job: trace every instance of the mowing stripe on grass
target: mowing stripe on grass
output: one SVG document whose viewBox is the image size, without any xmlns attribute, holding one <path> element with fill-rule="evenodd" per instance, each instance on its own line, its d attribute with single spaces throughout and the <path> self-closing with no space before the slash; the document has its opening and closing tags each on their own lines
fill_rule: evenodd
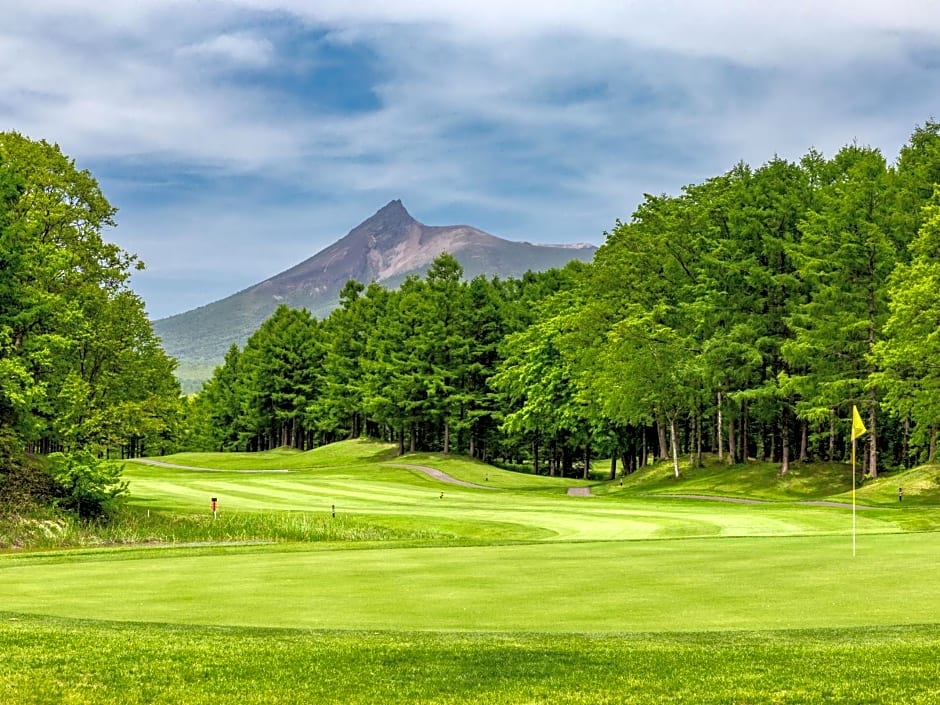
<svg viewBox="0 0 940 705">
<path fill-rule="evenodd" d="M 325 551 L 293 546 L 190 552 L 183 550 L 83 555 L 77 552 L 43 560 L 8 556 L 0 559 L 0 593 L 4 609 L 25 613 L 113 620 L 341 629 L 581 632 L 666 631 L 805 628 L 926 623 L 940 620 L 930 606 L 940 604 L 940 534 L 868 535 L 860 545 L 859 556 L 853 559 L 844 537 L 709 539 L 436 548 L 391 548 Z"/>
</svg>

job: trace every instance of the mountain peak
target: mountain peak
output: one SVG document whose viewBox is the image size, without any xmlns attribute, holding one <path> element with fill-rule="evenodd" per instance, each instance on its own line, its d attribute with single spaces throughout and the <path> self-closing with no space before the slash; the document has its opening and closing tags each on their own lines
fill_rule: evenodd
<svg viewBox="0 0 940 705">
<path fill-rule="evenodd" d="M 401 214 L 399 213 L 409 214 L 402 203 L 401 199 L 394 199 L 377 211 L 377 214 Z"/>
<path fill-rule="evenodd" d="M 368 226 L 384 228 L 391 228 L 405 226 L 417 223 L 403 205 L 401 199 L 396 199 L 391 201 L 379 210 L 372 216 L 362 223 L 359 227 Z"/>
<path fill-rule="evenodd" d="M 191 311 L 155 322 L 154 327 L 168 352 L 183 363 L 207 359 L 217 365 L 233 342 L 241 345 L 282 302 L 297 308 L 306 308 L 317 316 L 325 316 L 338 305 L 339 295 L 346 282 L 352 278 L 364 284 L 374 281 L 393 286 L 409 275 L 422 273 L 441 252 L 448 252 L 459 260 L 468 280 L 478 275 L 508 277 L 518 277 L 528 270 L 536 271 L 563 266 L 572 259 L 591 260 L 594 248 L 569 248 L 561 246 L 542 246 L 504 240 L 467 225 L 447 226 L 427 226 L 414 219 L 398 198 L 389 202 L 343 237 L 306 260 L 266 280 L 223 299 Z"/>
</svg>

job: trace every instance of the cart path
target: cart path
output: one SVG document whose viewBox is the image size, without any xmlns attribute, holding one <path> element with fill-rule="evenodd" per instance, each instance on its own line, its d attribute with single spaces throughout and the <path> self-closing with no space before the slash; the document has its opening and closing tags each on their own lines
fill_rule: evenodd
<svg viewBox="0 0 940 705">
<path fill-rule="evenodd" d="M 437 480 L 443 482 L 476 489 L 495 490 L 499 488 L 480 485 L 457 479 L 439 470 L 427 466 L 407 464 L 388 463 L 384 463 L 383 466 L 415 470 L 424 473 Z"/>
<path fill-rule="evenodd" d="M 569 487 L 567 490 L 567 495 L 572 496 L 576 496 L 580 497 L 591 496 L 591 490 L 589 486 L 580 486 L 576 487 Z"/>
</svg>

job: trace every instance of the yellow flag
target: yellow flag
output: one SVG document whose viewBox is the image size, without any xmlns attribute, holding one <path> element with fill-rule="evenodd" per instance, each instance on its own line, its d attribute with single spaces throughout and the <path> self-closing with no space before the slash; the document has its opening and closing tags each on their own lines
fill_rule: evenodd
<svg viewBox="0 0 940 705">
<path fill-rule="evenodd" d="M 858 438 L 868 432 L 860 416 L 856 406 L 853 404 L 852 411 L 852 422 L 851 439 L 853 442 Z"/>
</svg>

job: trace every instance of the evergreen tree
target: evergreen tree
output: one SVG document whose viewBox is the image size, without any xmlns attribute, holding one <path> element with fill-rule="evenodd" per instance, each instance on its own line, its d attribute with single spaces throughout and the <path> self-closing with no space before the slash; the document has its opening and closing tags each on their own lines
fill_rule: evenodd
<svg viewBox="0 0 940 705">
<path fill-rule="evenodd" d="M 782 348 L 790 363 L 805 372 L 795 376 L 794 384 L 801 394 L 801 414 L 807 418 L 848 418 L 853 403 L 867 415 L 868 437 L 867 473 L 876 477 L 878 438 L 877 413 L 878 391 L 873 383 L 875 344 L 881 339 L 887 316 L 887 280 L 900 255 L 895 241 L 888 235 L 890 174 L 879 151 L 855 145 L 843 148 L 833 160 L 833 180 L 819 191 L 819 208 L 809 212 L 802 224 L 803 238 L 794 252 L 801 277 L 808 287 L 808 297 L 789 320 L 797 335 Z"/>
</svg>

